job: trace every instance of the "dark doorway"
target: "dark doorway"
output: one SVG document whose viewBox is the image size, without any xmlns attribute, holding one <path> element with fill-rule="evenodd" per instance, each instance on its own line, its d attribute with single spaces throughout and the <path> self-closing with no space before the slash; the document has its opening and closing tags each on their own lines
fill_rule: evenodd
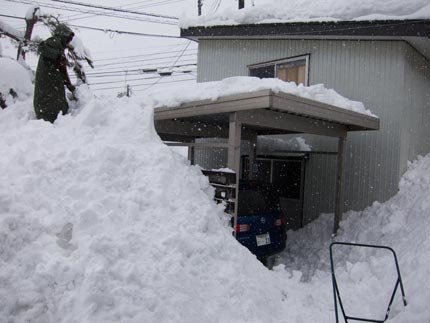
<svg viewBox="0 0 430 323">
<path fill-rule="evenodd" d="M 297 230 L 303 226 L 303 211 L 304 189 L 305 167 L 305 156 L 284 157 L 262 156 L 258 156 L 253 166 L 254 174 L 253 179 L 272 184 L 280 199 L 280 206 L 284 214 L 286 222 L 286 229 Z M 247 156 L 243 159 L 242 178 L 249 178 L 249 159 Z"/>
</svg>

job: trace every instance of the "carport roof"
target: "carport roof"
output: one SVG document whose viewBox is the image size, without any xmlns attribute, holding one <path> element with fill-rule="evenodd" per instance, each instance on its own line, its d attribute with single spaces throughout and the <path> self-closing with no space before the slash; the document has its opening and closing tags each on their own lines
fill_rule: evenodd
<svg viewBox="0 0 430 323">
<path fill-rule="evenodd" d="M 210 99 L 187 102 L 177 106 L 169 107 L 160 107 L 155 109 L 154 117 L 158 134 L 174 134 L 192 137 L 205 137 L 218 136 L 222 137 L 221 132 L 228 134 L 229 115 L 236 112 L 240 122 L 250 130 L 260 134 L 301 133 L 310 133 L 338 137 L 346 135 L 346 131 L 379 130 L 379 118 L 338 107 L 292 94 L 267 89 L 244 93 L 222 96 L 215 100 Z"/>
</svg>

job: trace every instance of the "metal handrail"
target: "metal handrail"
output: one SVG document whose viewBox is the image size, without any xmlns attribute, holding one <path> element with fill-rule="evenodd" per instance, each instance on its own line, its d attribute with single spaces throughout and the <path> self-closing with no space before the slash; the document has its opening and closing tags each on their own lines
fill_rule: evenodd
<svg viewBox="0 0 430 323">
<path fill-rule="evenodd" d="M 401 277 L 400 270 L 396 253 L 392 248 L 385 246 L 372 245 L 366 244 L 362 244 L 343 242 L 333 242 L 330 246 L 330 259 L 332 278 L 334 299 L 334 303 L 336 319 L 336 323 L 339 323 L 338 302 L 342 312 L 344 318 L 346 323 L 350 320 L 378 323 L 383 323 L 388 319 L 392 304 L 394 300 L 395 295 L 399 286 L 400 286 L 404 306 L 407 306 L 407 302 Z M 344 245 L 356 247 L 370 248 L 385 249 L 390 251 L 393 255 L 397 271 L 398 277 L 389 302 L 384 321 L 379 320 L 348 316 L 345 311 L 341 298 L 337 282 L 334 268 L 333 253 L 333 245 Z"/>
</svg>

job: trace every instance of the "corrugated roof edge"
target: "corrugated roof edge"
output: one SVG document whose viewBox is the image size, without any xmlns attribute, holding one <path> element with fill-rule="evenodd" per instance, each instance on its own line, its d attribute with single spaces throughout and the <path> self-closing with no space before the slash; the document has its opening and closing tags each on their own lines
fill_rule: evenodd
<svg viewBox="0 0 430 323">
<path fill-rule="evenodd" d="M 241 25 L 197 26 L 181 29 L 181 37 L 196 40 L 200 38 L 249 37 L 280 37 L 284 38 L 293 37 L 309 38 L 320 37 L 338 37 L 353 38 L 362 37 L 379 39 L 380 38 L 425 37 L 430 37 L 430 19 L 416 19 L 412 20 L 388 20 L 336 21 L 271 23 L 246 24 Z"/>
</svg>

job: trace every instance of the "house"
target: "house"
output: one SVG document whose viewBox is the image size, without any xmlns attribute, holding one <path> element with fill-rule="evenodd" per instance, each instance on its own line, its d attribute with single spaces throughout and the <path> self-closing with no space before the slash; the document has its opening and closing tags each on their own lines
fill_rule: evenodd
<svg viewBox="0 0 430 323">
<path fill-rule="evenodd" d="M 199 43 L 198 64 L 198 82 L 215 81 L 234 76 L 254 76 L 262 78 L 277 78 L 306 85 L 323 84 L 350 99 L 360 101 L 380 118 L 380 129 L 376 131 L 359 131 L 348 134 L 345 147 L 345 164 L 343 194 L 343 210 L 360 210 L 376 201 L 384 202 L 397 192 L 400 177 L 406 170 L 408 161 L 430 151 L 430 14 L 427 19 L 353 20 L 276 22 L 262 23 L 258 22 L 245 24 L 228 20 L 226 24 L 204 20 L 199 20 L 181 29 L 181 36 Z M 293 229 L 314 220 L 320 213 L 333 212 L 335 208 L 336 178 L 336 166 L 338 142 L 330 137 L 311 134 L 299 134 L 312 148 L 312 152 L 300 152 L 287 149 L 278 151 L 277 157 L 291 162 L 296 161 L 295 172 L 291 177 L 301 177 L 293 185 L 300 185 L 303 191 L 299 196 L 295 207 L 298 212 Z M 260 167 L 272 167 L 268 172 L 273 175 L 273 157 L 268 161 L 260 160 Z M 298 135 L 284 135 L 287 139 Z"/>
</svg>

